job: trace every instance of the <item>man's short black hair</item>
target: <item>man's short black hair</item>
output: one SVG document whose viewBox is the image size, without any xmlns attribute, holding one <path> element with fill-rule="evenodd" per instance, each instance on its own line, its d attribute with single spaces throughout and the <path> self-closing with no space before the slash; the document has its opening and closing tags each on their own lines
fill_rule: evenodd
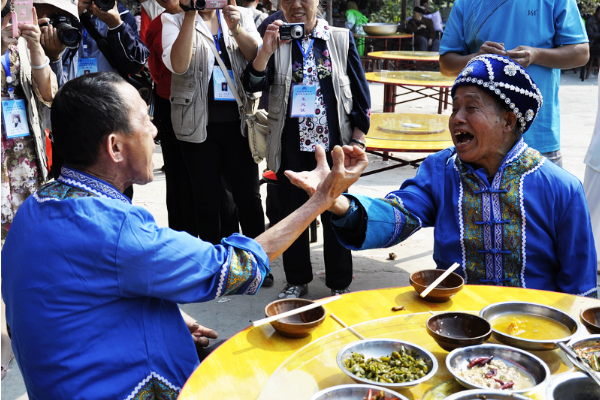
<svg viewBox="0 0 600 400">
<path fill-rule="evenodd" d="M 81 76 L 64 84 L 56 95 L 52 103 L 51 120 L 53 132 L 53 150 L 62 157 L 67 165 L 87 167 L 94 164 L 98 157 L 101 141 L 105 136 L 113 132 L 130 133 L 131 129 L 127 99 L 123 99 L 115 86 L 126 82 L 121 76 L 113 72 L 100 72 Z"/>
</svg>

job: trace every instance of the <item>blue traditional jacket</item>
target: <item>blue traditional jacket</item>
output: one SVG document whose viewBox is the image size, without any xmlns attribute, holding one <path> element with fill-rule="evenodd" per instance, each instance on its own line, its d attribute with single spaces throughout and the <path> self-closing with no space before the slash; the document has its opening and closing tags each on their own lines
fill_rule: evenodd
<svg viewBox="0 0 600 400">
<path fill-rule="evenodd" d="M 71 168 L 64 167 L 58 180 L 47 184 L 22 204 L 10 228 L 2 253 L 2 292 L 6 305 L 6 317 L 12 331 L 12 346 L 31 399 L 174 399 L 199 362 L 191 336 L 180 314 L 177 303 L 199 302 L 230 294 L 255 294 L 269 270 L 267 256 L 258 243 L 241 235 L 232 235 L 216 247 L 184 233 L 158 227 L 149 211 L 135 206 L 115 188 L 105 182 Z"/>
<path fill-rule="evenodd" d="M 461 161 L 452 147 L 430 156 L 421 165 L 415 177 L 404 182 L 399 190 L 388 194 L 383 200 L 357 195 L 346 195 L 354 199 L 354 205 L 346 216 L 333 222 L 339 241 L 350 249 L 358 250 L 393 246 L 401 242 L 423 227 L 435 227 L 434 259 L 438 268 L 446 269 L 456 262 L 462 265 L 457 271 L 470 284 L 488 284 L 548 290 L 587 296 L 597 297 L 596 255 L 589 214 L 581 182 L 563 169 L 548 161 L 535 150 L 528 147 L 521 139 L 506 156 L 490 183 L 484 171 Z M 366 215 L 366 222 L 361 223 L 360 218 Z M 359 225 L 364 232 L 358 234 Z"/>
</svg>

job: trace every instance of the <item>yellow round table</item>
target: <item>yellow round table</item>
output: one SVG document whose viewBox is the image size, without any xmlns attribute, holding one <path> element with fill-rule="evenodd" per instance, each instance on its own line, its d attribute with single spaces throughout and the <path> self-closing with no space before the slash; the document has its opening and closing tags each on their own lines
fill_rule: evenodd
<svg viewBox="0 0 600 400">
<path fill-rule="evenodd" d="M 384 83 L 384 112 L 395 112 L 395 105 L 430 97 L 438 100 L 438 114 L 442 114 L 442 107 L 447 108 L 449 91 L 454 83 L 454 78 L 447 77 L 436 71 L 389 71 L 385 77 L 386 72 L 374 72 L 366 73 L 366 78 L 368 82 Z M 398 102 L 393 98 L 406 95 L 412 93 L 416 93 L 421 96 Z M 408 91 L 401 94 L 396 94 L 396 87 L 401 87 Z M 423 92 L 427 90 L 433 90 L 433 94 Z M 420 89 L 413 89 L 414 86 L 421 87 Z"/>
<path fill-rule="evenodd" d="M 600 305 L 600 301 L 561 293 L 506 287 L 465 285 L 463 289 L 446 303 L 429 303 L 420 298 L 411 287 L 388 288 L 344 294 L 341 299 L 325 305 L 328 315 L 323 323 L 308 337 L 300 339 L 291 339 L 280 336 L 270 325 L 245 329 L 217 348 L 194 372 L 182 390 L 179 400 L 221 398 L 231 400 L 290 398 L 296 400 L 308 400 L 311 394 L 324 388 L 352 382 L 336 365 L 335 360 L 338 351 L 347 344 L 358 339 L 329 316 L 332 312 L 347 324 L 353 327 L 367 338 L 397 338 L 423 346 L 434 354 L 439 364 L 438 374 L 418 386 L 399 392 L 412 399 L 434 400 L 437 392 L 449 393 L 460 389 L 444 365 L 447 353 L 426 332 L 424 325 L 431 312 L 454 311 L 470 311 L 476 313 L 488 304 L 504 301 L 527 301 L 544 304 L 563 310 L 578 320 L 581 309 Z M 573 368 L 560 350 L 533 352 L 545 361 L 553 374 L 569 371 Z M 405 306 L 405 311 L 393 312 L 391 308 L 400 305 Z"/>
<path fill-rule="evenodd" d="M 384 40 L 384 50 L 388 50 L 388 40 L 398 40 L 398 48 L 401 48 L 401 41 L 404 39 L 412 39 L 414 35 L 405 33 L 394 33 L 396 34 L 385 36 L 361 35 L 354 34 L 354 38 L 358 40 L 359 39 L 364 39 L 366 44 L 366 40 Z"/>
<path fill-rule="evenodd" d="M 439 52 L 407 51 L 377 51 L 368 53 L 368 57 L 376 59 L 383 60 L 383 69 L 386 70 L 389 68 L 389 62 L 392 61 L 394 65 L 394 70 L 420 70 L 424 69 L 439 70 Z"/>
<path fill-rule="evenodd" d="M 362 177 L 397 168 L 410 165 L 416 168 L 425 158 L 421 158 L 413 160 L 407 160 L 390 156 L 389 152 L 414 152 L 433 153 L 454 145 L 448 127 L 449 116 L 437 114 L 389 113 L 371 113 L 371 127 L 369 133 L 366 137 L 367 152 L 380 157 L 385 161 L 389 159 L 397 162 L 397 164 L 362 173 Z"/>
</svg>

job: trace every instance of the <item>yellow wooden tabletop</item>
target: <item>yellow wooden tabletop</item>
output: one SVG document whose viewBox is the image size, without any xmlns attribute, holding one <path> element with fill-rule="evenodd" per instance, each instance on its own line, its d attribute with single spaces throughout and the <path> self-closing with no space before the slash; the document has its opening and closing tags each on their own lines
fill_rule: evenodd
<svg viewBox="0 0 600 400">
<path fill-rule="evenodd" d="M 367 148 L 374 150 L 382 150 L 412 152 L 437 152 L 453 145 L 448 126 L 449 116 L 437 114 L 389 113 L 371 113 L 371 126 L 367 137 Z"/>
<path fill-rule="evenodd" d="M 383 36 L 373 35 L 360 35 L 354 34 L 354 37 L 357 38 L 379 39 L 406 39 L 411 38 L 415 35 L 412 34 L 402 33 L 396 33 L 392 35 Z"/>
<path fill-rule="evenodd" d="M 382 79 L 381 71 L 365 73 L 367 81 L 381 83 L 390 83 L 398 85 L 420 86 L 431 87 L 451 87 L 454 83 L 454 78 L 450 78 L 443 75 L 439 72 L 433 71 L 389 71 L 387 74 L 387 78 Z"/>
<path fill-rule="evenodd" d="M 439 61 L 439 52 L 430 52 L 408 51 L 377 51 L 368 53 L 369 57 L 392 60 L 405 60 L 428 61 Z"/>
<path fill-rule="evenodd" d="M 182 390 L 179 400 L 220 398 L 230 400 L 239 399 L 281 399 L 308 400 L 313 393 L 330 386 L 353 382 L 336 366 L 335 357 L 341 347 L 357 339 L 329 316 L 308 338 L 291 339 L 280 336 L 270 325 L 246 328 L 216 349 L 194 372 Z M 465 285 L 463 289 L 446 303 L 429 303 L 420 298 L 411 287 L 388 288 L 344 294 L 341 299 L 325 305 L 328 314 L 333 313 L 368 338 L 397 338 L 423 346 L 434 354 L 440 366 L 435 377 L 415 387 L 400 392 L 411 399 L 434 399 L 436 390 L 454 391 L 459 389 L 444 365 L 447 353 L 426 332 L 424 324 L 431 311 L 478 311 L 489 304 L 504 301 L 527 301 L 544 304 L 563 310 L 578 320 L 580 310 L 600 305 L 600 301 L 561 293 L 506 287 Z M 545 361 L 553 374 L 571 370 L 572 366 L 559 350 L 533 353 Z M 406 311 L 392 312 L 391 308 L 398 305 L 405 305 Z"/>
</svg>

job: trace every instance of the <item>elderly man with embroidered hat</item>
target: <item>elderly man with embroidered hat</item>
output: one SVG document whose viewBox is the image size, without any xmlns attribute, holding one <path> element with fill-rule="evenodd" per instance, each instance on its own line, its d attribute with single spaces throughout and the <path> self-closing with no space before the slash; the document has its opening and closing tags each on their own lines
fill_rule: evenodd
<svg viewBox="0 0 600 400">
<path fill-rule="evenodd" d="M 540 90 L 523 67 L 506 57 L 494 55 L 484 55 L 473 58 L 458 77 L 452 89 L 453 110 L 448 124 L 455 146 L 429 156 L 421 165 L 415 177 L 404 182 L 400 188 L 381 199 L 346 194 L 338 198 L 330 210 L 337 216 L 334 223 L 339 240 L 350 249 L 357 250 L 394 246 L 424 227 L 435 227 L 434 259 L 439 269 L 446 269 L 457 261 L 461 266 L 457 271 L 464 277 L 467 283 L 531 288 L 597 297 L 596 256 L 588 209 L 581 182 L 563 169 L 550 162 L 537 151 L 527 146 L 522 137 L 534 122 L 543 102 Z M 299 176 L 294 182 L 311 191 L 319 180 L 319 170 Z"/>
</svg>

